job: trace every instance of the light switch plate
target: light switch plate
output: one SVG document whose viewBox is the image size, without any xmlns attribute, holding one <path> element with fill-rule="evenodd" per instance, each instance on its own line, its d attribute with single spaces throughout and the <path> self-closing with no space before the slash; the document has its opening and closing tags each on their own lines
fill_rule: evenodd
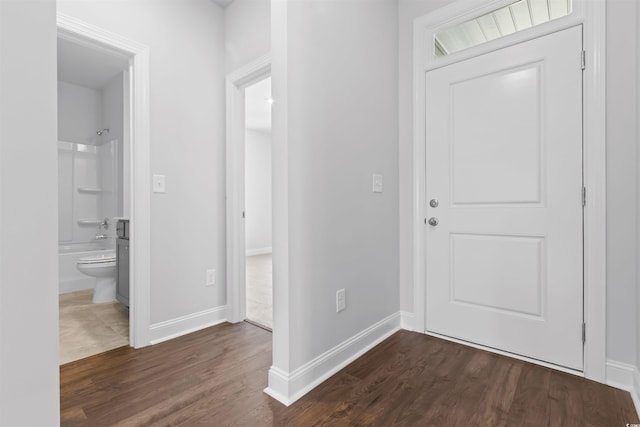
<svg viewBox="0 0 640 427">
<path fill-rule="evenodd" d="M 166 177 L 163 175 L 153 175 L 153 192 L 156 193 L 166 193 Z"/>
<path fill-rule="evenodd" d="M 383 191 L 383 176 L 380 174 L 373 174 L 373 184 L 372 189 L 373 193 L 382 193 Z"/>
</svg>

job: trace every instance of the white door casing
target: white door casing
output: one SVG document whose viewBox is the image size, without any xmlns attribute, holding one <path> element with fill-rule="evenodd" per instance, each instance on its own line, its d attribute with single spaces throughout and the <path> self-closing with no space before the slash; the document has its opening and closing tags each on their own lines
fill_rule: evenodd
<svg viewBox="0 0 640 427">
<path fill-rule="evenodd" d="M 438 218 L 439 225 L 426 225 L 426 331 L 432 332 L 581 371 L 583 367 L 582 325 L 583 321 L 582 100 L 582 26 L 572 28 L 426 72 L 426 198 L 439 200 L 438 207 L 426 206 L 427 218 Z"/>
</svg>

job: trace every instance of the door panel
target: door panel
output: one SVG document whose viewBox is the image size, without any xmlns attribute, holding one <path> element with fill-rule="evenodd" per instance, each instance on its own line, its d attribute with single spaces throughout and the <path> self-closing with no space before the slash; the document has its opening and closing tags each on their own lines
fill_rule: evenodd
<svg viewBox="0 0 640 427">
<path fill-rule="evenodd" d="M 460 82 L 450 84 L 450 103 L 455 123 L 452 123 L 451 156 L 453 204 L 539 203 L 541 195 L 541 173 L 540 154 L 541 150 L 540 87 L 540 62 L 512 69 L 501 70 Z M 496 118 L 512 116 L 525 119 L 505 121 L 498 126 L 494 126 Z"/>
<path fill-rule="evenodd" d="M 582 45 L 582 27 L 576 27 L 426 73 L 427 200 L 438 199 L 437 207 L 427 206 L 428 217 L 439 218 L 438 226 L 426 225 L 426 327 L 429 331 L 579 370 L 583 368 L 582 337 L 582 75 L 580 56 Z"/>
</svg>

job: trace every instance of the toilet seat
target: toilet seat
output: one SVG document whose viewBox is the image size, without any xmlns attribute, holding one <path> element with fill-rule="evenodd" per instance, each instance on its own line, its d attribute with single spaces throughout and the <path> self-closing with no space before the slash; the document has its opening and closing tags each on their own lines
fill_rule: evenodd
<svg viewBox="0 0 640 427">
<path fill-rule="evenodd" d="M 116 255 L 114 251 L 105 251 L 104 254 L 95 255 L 79 258 L 77 262 L 79 264 L 103 264 L 112 263 L 116 261 Z"/>
</svg>

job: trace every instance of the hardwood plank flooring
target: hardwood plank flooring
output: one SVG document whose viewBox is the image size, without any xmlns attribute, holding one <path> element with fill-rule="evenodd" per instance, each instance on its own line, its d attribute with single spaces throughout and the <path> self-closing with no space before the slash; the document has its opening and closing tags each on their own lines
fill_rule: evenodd
<svg viewBox="0 0 640 427">
<path fill-rule="evenodd" d="M 612 427 L 639 422 L 629 393 L 568 374 L 420 334 L 400 331 L 326 381 L 288 408 L 263 393 L 271 360 L 271 333 L 244 322 L 236 324 L 223 324 L 160 344 L 137 350 L 124 347 L 61 366 L 61 426 L 265 426 L 269 425 L 298 426 L 394 426 L 593 426 Z"/>
</svg>

